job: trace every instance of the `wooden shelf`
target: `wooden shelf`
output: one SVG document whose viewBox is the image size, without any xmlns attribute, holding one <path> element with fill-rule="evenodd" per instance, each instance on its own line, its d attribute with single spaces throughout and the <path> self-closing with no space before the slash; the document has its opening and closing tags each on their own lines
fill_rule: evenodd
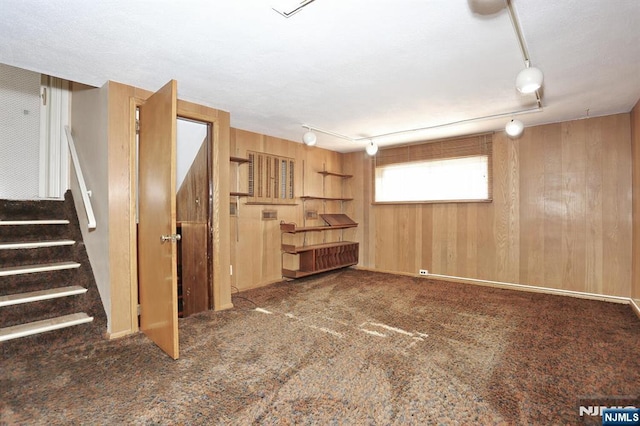
<svg viewBox="0 0 640 426">
<path fill-rule="evenodd" d="M 300 198 L 303 200 L 314 200 L 335 201 L 351 201 L 354 199 L 352 198 L 328 197 L 308 196 L 301 196 Z"/>
<path fill-rule="evenodd" d="M 274 206 L 296 206 L 299 204 L 295 203 L 279 203 L 265 202 L 255 201 L 251 202 L 247 201 L 244 205 L 255 205 Z"/>
<path fill-rule="evenodd" d="M 339 173 L 327 171 L 319 171 L 318 173 L 324 176 L 334 176 L 344 178 L 352 178 L 353 176 L 354 175 L 350 175 Z"/>
<path fill-rule="evenodd" d="M 241 197 L 245 197 L 250 195 L 249 193 L 239 192 L 230 192 L 231 197 L 232 196 Z"/>
<path fill-rule="evenodd" d="M 357 226 L 357 223 L 355 222 L 345 214 L 341 213 L 334 213 L 330 214 L 320 214 L 320 216 L 328 225 L 333 226 Z"/>
<path fill-rule="evenodd" d="M 240 164 L 244 163 L 248 163 L 250 160 L 246 158 L 238 157 L 231 156 L 230 159 L 231 162 L 239 163 Z"/>
<path fill-rule="evenodd" d="M 289 233 L 312 232 L 332 230 L 351 228 L 357 227 L 359 225 L 357 223 L 341 225 L 335 225 L 319 226 L 299 227 L 294 223 L 284 223 L 280 222 L 280 229 L 282 232 Z"/>
<path fill-rule="evenodd" d="M 346 246 L 351 245 L 356 243 L 349 241 L 343 241 L 339 242 L 335 242 L 318 244 L 303 246 L 298 246 L 287 244 L 282 244 L 282 251 L 287 252 L 285 253 L 295 254 L 303 252 L 331 247 L 335 247 Z"/>
</svg>

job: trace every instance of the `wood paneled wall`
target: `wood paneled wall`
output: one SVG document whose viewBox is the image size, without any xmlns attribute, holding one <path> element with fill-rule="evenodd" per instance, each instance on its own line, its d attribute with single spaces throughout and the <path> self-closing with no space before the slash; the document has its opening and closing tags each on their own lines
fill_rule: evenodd
<svg viewBox="0 0 640 426">
<path fill-rule="evenodd" d="M 632 276 L 632 287 L 631 296 L 640 307 L 640 99 L 633 109 L 630 115 L 631 127 L 632 153 L 633 169 L 633 238 L 632 261 L 633 265 Z"/>
<path fill-rule="evenodd" d="M 428 269 L 430 273 L 466 278 L 521 284 L 607 295 L 629 297 L 631 290 L 631 232 L 631 165 L 630 114 L 615 115 L 527 128 L 522 137 L 513 141 L 502 132 L 494 134 L 494 181 L 493 202 L 401 205 L 372 205 L 373 161 L 359 152 L 346 154 L 345 172 L 355 175 L 355 220 L 363 224 L 358 230 L 358 239 L 361 244 L 360 265 L 378 270 L 415 274 L 421 269 Z"/>
<path fill-rule="evenodd" d="M 230 137 L 231 143 L 230 155 L 246 158 L 248 150 L 266 153 L 295 159 L 295 189 L 296 205 L 247 205 L 245 197 L 239 198 L 237 216 L 231 218 L 231 263 L 233 267 L 232 283 L 234 292 L 265 285 L 282 280 L 281 271 L 282 267 L 280 221 L 303 223 L 303 204 L 299 197 L 303 195 L 323 196 L 323 177 L 318 172 L 324 169 L 337 172 L 343 171 L 342 154 L 315 147 L 311 148 L 299 143 L 232 128 Z M 239 167 L 239 188 L 235 187 L 235 179 L 230 179 L 233 186 L 229 191 L 247 192 L 247 164 L 231 165 L 231 175 L 235 176 L 234 167 Z M 342 185 L 339 179 L 325 179 L 325 195 L 338 197 L 342 195 Z M 322 214 L 324 208 L 335 211 L 341 207 L 330 202 L 325 205 L 321 202 L 306 202 L 307 209 L 315 209 Z M 262 220 L 262 210 L 276 210 L 278 220 Z M 285 265 L 294 269 L 295 257 L 286 254 Z M 323 237 L 317 233 L 309 233 L 307 243 Z"/>
<path fill-rule="evenodd" d="M 208 176 L 209 178 L 207 157 L 208 155 L 207 142 L 203 142 L 199 150 L 176 195 L 176 213 L 177 221 L 182 222 L 189 222 L 208 223 L 209 217 L 209 187 Z"/>
</svg>

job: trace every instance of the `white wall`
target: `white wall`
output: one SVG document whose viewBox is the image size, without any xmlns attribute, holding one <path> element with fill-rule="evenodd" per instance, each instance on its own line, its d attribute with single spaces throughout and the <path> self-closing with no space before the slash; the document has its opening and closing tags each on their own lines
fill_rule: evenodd
<svg viewBox="0 0 640 426">
<path fill-rule="evenodd" d="M 40 74 L 6 65 L 0 63 L 0 198 L 25 200 L 38 198 L 39 188 L 40 114 Z"/>
<path fill-rule="evenodd" d="M 71 186 L 84 242 L 104 308 L 107 316 L 107 327 L 109 332 L 111 323 L 111 295 L 109 261 L 109 186 L 108 163 L 107 123 L 108 87 L 94 88 L 74 83 L 71 102 L 72 106 L 71 128 L 82 171 L 87 185 L 87 189 L 92 191 L 91 201 L 95 216 L 97 225 L 94 230 L 89 231 L 87 225 L 87 219 L 75 175 L 71 179 Z"/>
</svg>

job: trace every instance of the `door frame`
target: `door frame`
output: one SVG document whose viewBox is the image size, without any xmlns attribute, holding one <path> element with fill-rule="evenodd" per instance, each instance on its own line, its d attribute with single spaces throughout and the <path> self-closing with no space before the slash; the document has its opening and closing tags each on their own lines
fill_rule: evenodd
<svg viewBox="0 0 640 426">
<path fill-rule="evenodd" d="M 229 181 L 229 157 L 230 117 L 229 113 L 178 99 L 176 116 L 209 124 L 211 129 L 209 153 L 211 186 L 209 247 L 212 252 L 209 268 L 210 296 L 213 300 L 210 306 L 216 311 L 233 308 L 231 297 L 230 264 L 230 252 Z M 136 90 L 136 96 L 130 97 L 129 125 L 130 133 L 130 196 L 129 200 L 130 210 L 130 268 L 131 332 L 139 332 L 138 317 L 138 282 L 136 209 L 137 189 L 136 165 L 137 161 L 136 142 L 136 109 L 145 102 L 152 92 Z"/>
</svg>

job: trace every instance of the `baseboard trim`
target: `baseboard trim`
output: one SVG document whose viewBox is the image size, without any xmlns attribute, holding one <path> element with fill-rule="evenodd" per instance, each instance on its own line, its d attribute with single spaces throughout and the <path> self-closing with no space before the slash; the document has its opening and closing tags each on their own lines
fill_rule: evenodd
<svg viewBox="0 0 640 426">
<path fill-rule="evenodd" d="M 219 311 L 226 310 L 230 309 L 234 307 L 233 303 L 229 303 L 220 306 L 214 309 L 214 311 Z"/>
<path fill-rule="evenodd" d="M 367 271 L 381 273 L 394 275 L 398 275 L 412 277 L 416 277 L 416 274 L 408 273 L 406 272 L 392 271 L 377 269 L 367 267 L 357 266 L 352 267 L 357 270 Z"/>
<path fill-rule="evenodd" d="M 630 304 L 635 313 L 638 317 L 640 320 L 640 307 L 638 304 L 638 302 L 632 298 L 630 298 L 629 301 Z"/>
<path fill-rule="evenodd" d="M 511 289 L 532 292 L 563 296 L 567 296 L 586 299 L 603 301 L 624 304 L 629 304 L 630 299 L 626 297 L 608 295 L 604 295 L 592 293 L 558 289 L 505 282 L 492 281 L 435 274 L 429 274 L 425 278 L 438 278 L 448 281 L 475 284 L 499 288 Z"/>
<path fill-rule="evenodd" d="M 124 330 L 126 331 L 121 331 L 113 333 L 111 333 L 107 332 L 106 335 L 107 339 L 112 340 L 121 338 L 129 335 L 134 334 L 134 332 L 130 330 Z"/>
<path fill-rule="evenodd" d="M 285 280 L 282 278 L 274 280 L 272 280 L 258 283 L 247 287 L 239 288 L 236 286 L 232 286 L 232 291 L 234 287 L 239 292 L 233 293 L 232 292 L 232 296 L 243 293 L 243 292 L 256 289 L 283 282 Z"/>
<path fill-rule="evenodd" d="M 372 268 L 359 267 L 356 269 L 385 273 L 429 279 L 440 279 L 444 281 L 485 286 L 499 288 L 539 293 L 564 296 L 624 304 L 631 304 L 631 299 L 627 297 L 614 296 L 583 292 L 528 285 L 470 278 L 461 277 L 436 274 L 429 274 L 425 276 L 419 276 L 415 274 L 400 272 L 396 272 L 372 269 Z"/>
</svg>

